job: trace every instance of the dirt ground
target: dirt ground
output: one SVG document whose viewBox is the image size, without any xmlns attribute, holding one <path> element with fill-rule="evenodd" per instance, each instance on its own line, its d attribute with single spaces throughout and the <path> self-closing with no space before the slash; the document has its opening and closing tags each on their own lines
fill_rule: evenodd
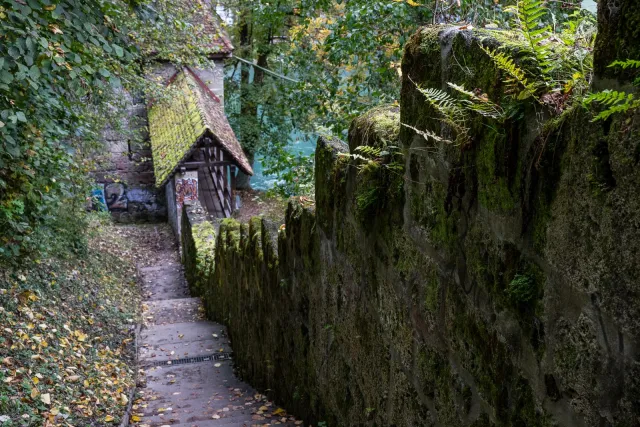
<svg viewBox="0 0 640 427">
<path fill-rule="evenodd" d="M 270 219 L 284 221 L 288 199 L 275 195 L 271 195 L 261 191 L 253 190 L 238 190 L 237 193 L 240 197 L 241 201 L 241 208 L 233 214 L 234 218 L 242 222 L 246 222 L 251 218 L 255 216 L 263 216 Z"/>
</svg>

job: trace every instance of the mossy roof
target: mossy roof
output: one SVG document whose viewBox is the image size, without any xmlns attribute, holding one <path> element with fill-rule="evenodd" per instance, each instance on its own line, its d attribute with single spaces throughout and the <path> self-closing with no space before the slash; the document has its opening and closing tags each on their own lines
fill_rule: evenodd
<svg viewBox="0 0 640 427">
<path fill-rule="evenodd" d="M 176 9 L 181 12 L 180 20 L 189 27 L 193 34 L 197 34 L 198 36 L 193 44 L 187 47 L 190 51 L 209 56 L 227 56 L 233 51 L 233 47 L 227 34 L 220 26 L 221 20 L 212 4 L 211 0 L 177 0 L 175 6 Z M 147 52 L 151 55 L 161 55 L 162 59 L 171 60 L 171 55 L 167 53 L 177 50 L 182 50 L 186 47 L 183 40 L 170 38 L 164 42 L 163 53 L 155 51 Z"/>
<path fill-rule="evenodd" d="M 251 176 L 253 171 L 224 113 L 223 105 L 198 83 L 192 75 L 185 71 L 181 71 L 170 86 L 172 90 L 167 98 L 152 105 L 149 111 L 149 128 L 155 175 L 156 185 L 160 187 L 173 175 L 183 161 L 187 160 L 197 147 L 203 136 L 208 135 L 222 148 L 227 158 L 237 164 L 240 169 Z"/>
<path fill-rule="evenodd" d="M 203 46 L 202 47 L 210 53 L 228 54 L 232 52 L 233 47 L 228 37 L 220 27 L 219 22 L 219 18 L 209 0 L 181 0 L 193 14 L 189 18 L 189 22 L 199 34 L 205 36 L 201 38 Z"/>
</svg>

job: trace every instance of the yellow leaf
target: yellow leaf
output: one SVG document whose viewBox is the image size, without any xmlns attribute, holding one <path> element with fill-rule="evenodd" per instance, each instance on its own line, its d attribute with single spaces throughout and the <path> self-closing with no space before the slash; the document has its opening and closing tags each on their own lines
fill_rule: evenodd
<svg viewBox="0 0 640 427">
<path fill-rule="evenodd" d="M 107 422 L 112 422 L 114 419 L 114 417 L 110 415 L 108 415 L 106 416 L 104 421 Z"/>
<path fill-rule="evenodd" d="M 133 422 L 137 422 L 141 421 L 141 417 L 137 416 L 138 415 L 133 415 L 131 418 L 131 419 Z"/>
<path fill-rule="evenodd" d="M 281 408 L 277 408 L 274 412 L 273 410 L 273 415 L 275 415 L 277 416 L 285 414 L 286 412 L 285 410 Z"/>
<path fill-rule="evenodd" d="M 33 377 L 32 380 L 34 384 L 38 384 L 40 381 L 37 377 Z"/>
<path fill-rule="evenodd" d="M 33 388 L 31 391 L 30 395 L 32 399 L 35 399 L 39 394 L 39 392 L 37 388 Z"/>
<path fill-rule="evenodd" d="M 40 400 L 44 403 L 48 405 L 52 404 L 51 403 L 50 393 L 45 393 L 40 396 Z"/>
<path fill-rule="evenodd" d="M 49 6 L 44 6 L 44 9 L 48 11 L 51 11 L 55 9 L 56 7 L 56 5 L 47 5 Z"/>
</svg>

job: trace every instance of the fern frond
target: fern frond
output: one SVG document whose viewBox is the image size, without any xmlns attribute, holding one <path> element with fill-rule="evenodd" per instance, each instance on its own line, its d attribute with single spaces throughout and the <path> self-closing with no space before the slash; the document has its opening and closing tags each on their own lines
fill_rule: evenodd
<svg viewBox="0 0 640 427">
<path fill-rule="evenodd" d="M 542 18 L 547 14 L 547 10 L 542 1 L 538 0 L 519 0 L 516 6 L 512 6 L 504 9 L 516 14 L 519 28 L 527 41 L 543 74 L 544 78 L 548 78 L 550 73 L 554 70 L 555 66 L 551 61 L 549 49 L 543 43 L 547 37 L 547 34 L 551 32 L 551 28 L 547 25 L 543 25 Z"/>
<path fill-rule="evenodd" d="M 505 80 L 507 87 L 507 93 L 518 99 L 523 100 L 530 97 L 534 97 L 539 88 L 537 84 L 528 80 L 524 71 L 516 65 L 513 59 L 509 57 L 504 53 L 481 46 L 481 48 L 493 61 L 496 66 L 508 76 Z"/>
<path fill-rule="evenodd" d="M 591 94 L 583 100 L 583 105 L 589 106 L 593 103 L 597 103 L 608 108 L 598 114 L 594 117 L 593 121 L 605 120 L 612 116 L 613 114 L 624 113 L 640 108 L 640 100 L 636 99 L 633 94 L 630 93 L 608 90 Z"/>
<path fill-rule="evenodd" d="M 640 60 L 636 60 L 628 59 L 623 61 L 619 60 L 614 61 L 614 62 L 607 66 L 610 68 L 619 67 L 623 69 L 634 68 L 640 68 Z"/>
<path fill-rule="evenodd" d="M 415 131 L 417 134 L 421 136 L 427 140 L 432 140 L 436 142 L 453 143 L 452 141 L 445 138 L 443 138 L 433 132 L 426 130 L 422 131 L 412 126 L 403 123 L 402 126 L 406 127 Z"/>
<path fill-rule="evenodd" d="M 478 96 L 474 92 L 466 90 L 463 85 L 459 85 L 449 82 L 448 81 L 448 86 L 470 99 L 467 99 L 463 101 L 468 109 L 481 115 L 487 117 L 502 121 L 505 116 L 503 109 L 498 105 L 490 101 L 485 94 Z"/>
<path fill-rule="evenodd" d="M 354 151 L 359 153 L 366 158 L 370 159 L 373 158 L 377 158 L 381 156 L 382 150 L 383 149 L 375 147 L 369 146 L 359 146 L 354 149 Z"/>
<path fill-rule="evenodd" d="M 464 111 L 459 104 L 458 100 L 454 98 L 446 92 L 442 90 L 434 88 L 422 88 L 418 86 L 418 89 L 432 106 L 446 119 L 453 122 L 460 121 L 464 121 L 465 117 Z"/>
</svg>

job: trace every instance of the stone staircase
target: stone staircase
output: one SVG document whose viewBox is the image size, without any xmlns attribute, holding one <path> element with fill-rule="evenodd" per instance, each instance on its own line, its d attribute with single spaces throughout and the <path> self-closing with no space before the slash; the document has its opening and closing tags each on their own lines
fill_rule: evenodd
<svg viewBox="0 0 640 427">
<path fill-rule="evenodd" d="M 158 265 L 140 268 L 143 284 L 144 303 L 143 307 L 144 325 L 139 337 L 139 365 L 144 373 L 144 388 L 140 391 L 143 396 L 134 403 L 131 425 L 142 427 L 164 427 L 176 425 L 185 427 L 299 425 L 303 423 L 287 415 L 248 385 L 237 378 L 234 373 L 230 345 L 224 326 L 204 319 L 200 298 L 191 298 L 181 264 L 176 261 L 165 261 Z"/>
</svg>

